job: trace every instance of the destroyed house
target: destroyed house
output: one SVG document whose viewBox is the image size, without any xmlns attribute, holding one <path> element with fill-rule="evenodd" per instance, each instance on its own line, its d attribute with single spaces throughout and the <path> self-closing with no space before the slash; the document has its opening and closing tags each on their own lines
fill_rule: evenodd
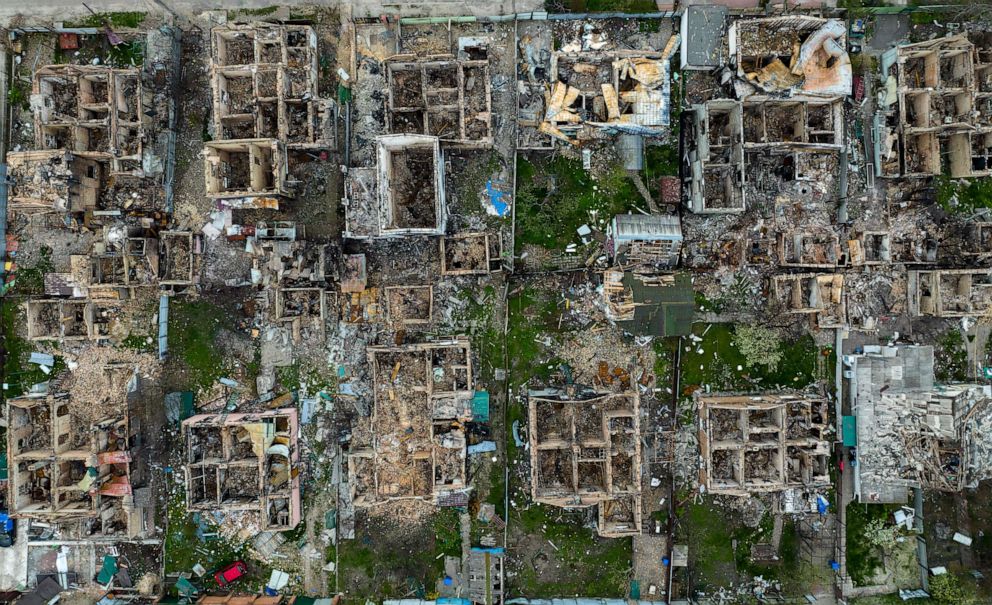
<svg viewBox="0 0 992 605">
<path fill-rule="evenodd" d="M 917 270 L 908 272 L 907 288 L 908 292 L 908 311 L 911 316 L 957 317 L 980 317 L 986 315 L 992 308 L 992 269 L 947 269 L 945 270 Z"/>
<path fill-rule="evenodd" d="M 567 508 L 585 508 L 598 505 L 597 532 L 603 537 L 619 537 L 640 534 L 642 521 L 641 484 L 641 443 L 639 397 L 636 391 L 617 393 L 580 390 L 573 395 L 556 388 L 528 393 L 529 417 L 529 440 L 531 463 L 531 497 L 536 502 Z"/>
<path fill-rule="evenodd" d="M 69 295 L 89 301 L 106 300 L 121 300 L 133 298 L 138 288 L 159 286 L 160 282 L 160 264 L 169 262 L 169 248 L 160 249 L 163 240 L 147 235 L 145 230 L 135 228 L 125 231 L 125 237 L 106 238 L 95 243 L 89 255 L 70 255 L 69 274 L 57 274 L 61 290 L 52 294 Z M 167 237 L 170 232 L 160 232 L 158 237 Z"/>
<path fill-rule="evenodd" d="M 329 103 L 318 98 L 317 89 L 318 60 L 316 32 L 311 26 L 256 23 L 249 25 L 227 25 L 215 28 L 211 31 L 213 64 L 211 70 L 213 97 L 214 141 L 231 141 L 273 138 L 292 150 L 326 146 L 333 140 L 332 118 Z"/>
<path fill-rule="evenodd" d="M 788 15 L 768 18 L 743 18 L 735 21 L 729 26 L 728 39 L 731 63 L 736 66 L 738 97 L 745 98 L 751 94 L 763 92 L 774 95 L 835 98 L 849 96 L 852 88 L 852 67 L 847 51 L 847 26 L 841 19 L 826 19 L 800 15 Z"/>
<path fill-rule="evenodd" d="M 809 315 L 814 325 L 820 328 L 836 328 L 845 327 L 847 320 L 846 303 L 844 293 L 844 274 L 827 274 L 805 273 L 776 275 L 771 277 L 771 300 L 787 314 L 802 314 Z"/>
<path fill-rule="evenodd" d="M 179 287 L 192 285 L 196 282 L 195 269 L 195 255 L 201 248 L 200 236 L 187 231 L 163 231 L 159 233 L 160 267 L 159 281 L 160 285 L 170 287 Z M 147 255 L 147 246 L 145 251 Z"/>
<path fill-rule="evenodd" d="M 487 275 L 502 270 L 502 239 L 499 235 L 486 232 L 465 232 L 450 235 L 439 239 L 442 275 L 454 276 L 469 275 Z"/>
<path fill-rule="evenodd" d="M 673 266 L 677 264 L 683 238 L 680 219 L 677 215 L 656 215 L 625 214 L 615 216 L 609 226 L 607 233 L 607 248 L 616 263 L 623 265 Z"/>
<path fill-rule="evenodd" d="M 279 210 L 279 198 L 291 196 L 287 183 L 288 161 L 284 144 L 276 139 L 246 139 L 227 141 L 214 141 L 206 143 L 204 150 L 206 188 L 207 196 L 216 200 L 222 207 L 235 209 L 246 208 Z"/>
<path fill-rule="evenodd" d="M 34 341 L 97 340 L 110 338 L 103 315 L 112 310 L 108 306 L 99 304 L 90 300 L 66 299 L 32 299 L 25 303 L 28 339 Z"/>
<path fill-rule="evenodd" d="M 740 102 L 726 99 L 719 99 L 692 106 L 688 140 L 696 143 L 686 154 L 688 189 L 688 206 L 693 213 L 704 214 L 739 213 L 745 210 L 744 188 L 745 174 L 742 106 Z"/>
<path fill-rule="evenodd" d="M 887 85 L 874 126 L 877 143 L 874 152 L 877 176 L 923 177 L 948 174 L 953 178 L 986 176 L 992 173 L 992 67 L 986 55 L 979 53 L 966 35 L 960 34 L 917 43 L 900 45 L 883 54 L 881 62 L 883 79 Z"/>
<path fill-rule="evenodd" d="M 838 236 L 832 231 L 825 230 L 818 232 L 796 231 L 778 234 L 778 260 L 780 265 L 784 267 L 833 269 L 847 265 L 847 251 L 841 247 Z"/>
<path fill-rule="evenodd" d="M 817 489 L 830 487 L 829 464 L 831 453 L 830 425 L 827 399 L 818 395 L 769 393 L 756 395 L 717 394 L 704 396 L 698 392 L 694 395 L 698 411 L 699 425 L 698 436 L 703 465 L 700 469 L 700 483 L 707 493 L 746 496 L 762 492 L 777 492 L 792 488 Z"/>
<path fill-rule="evenodd" d="M 12 515 L 50 522 L 78 521 L 84 524 L 87 539 L 112 539 L 140 537 L 146 533 L 143 508 L 136 505 L 132 496 L 131 447 L 134 437 L 125 408 L 98 419 L 99 413 L 73 401 L 70 395 L 13 397 L 7 401 L 7 448 L 10 470 L 8 501 Z M 128 367 L 108 366 L 99 371 L 128 373 Z"/>
<path fill-rule="evenodd" d="M 620 323 L 626 331 L 639 336 L 684 336 L 690 333 L 695 310 L 694 296 L 690 276 L 686 273 L 673 274 L 647 270 L 643 267 L 634 267 L 631 271 L 615 268 L 605 270 L 603 276 L 602 297 L 606 307 L 606 318 Z"/>
<path fill-rule="evenodd" d="M 858 460 L 854 476 L 854 495 L 861 502 L 906 503 L 912 488 L 934 489 L 953 493 L 988 477 L 991 466 L 984 441 L 992 391 L 987 385 L 935 385 L 933 347 L 912 345 L 884 346 L 865 346 L 862 353 L 843 356 L 845 388 L 853 416 Z"/>
<path fill-rule="evenodd" d="M 432 56 L 421 59 L 413 55 L 398 55 L 390 58 L 385 65 L 388 88 L 388 132 L 392 134 L 412 134 L 436 136 L 443 142 L 469 146 L 490 146 L 493 141 L 491 121 L 491 86 L 488 60 L 461 60 L 449 55 Z"/>
<path fill-rule="evenodd" d="M 619 133 L 659 136 L 665 134 L 670 124 L 670 57 L 678 47 L 679 35 L 670 38 L 664 49 L 657 51 L 634 50 L 615 48 L 608 42 L 585 45 L 575 42 L 551 53 L 548 75 L 550 93 L 535 79 L 520 81 L 518 100 L 518 147 L 544 149 L 552 147 L 555 140 L 572 144 L 582 140 L 606 138 Z"/>
<path fill-rule="evenodd" d="M 444 161 L 438 137 L 422 135 L 388 135 L 377 137 L 377 166 L 373 168 L 354 168 L 349 170 L 345 185 L 346 220 L 344 237 L 354 239 L 426 235 L 444 235 L 447 215 L 444 185 Z"/>
<path fill-rule="evenodd" d="M 885 231 L 863 231 L 847 242 L 851 266 L 901 264 L 908 265 L 937 263 L 938 239 L 934 233 L 925 233 L 924 238 L 916 238 L 911 234 L 902 234 Z M 976 233 L 975 238 L 969 242 L 976 245 L 983 241 L 980 233 Z M 970 254 L 966 250 L 963 254 Z"/>
<path fill-rule="evenodd" d="M 182 424 L 186 439 L 185 483 L 187 508 L 192 511 L 242 511 L 255 513 L 259 516 L 261 529 L 267 531 L 292 530 L 301 520 L 300 469 L 298 438 L 298 412 L 294 407 L 255 413 L 199 414 L 186 419 Z"/>
<path fill-rule="evenodd" d="M 108 167 L 105 160 L 101 160 L 98 154 L 87 152 L 74 153 L 65 149 L 41 151 L 13 152 L 7 154 L 9 187 L 8 194 L 8 205 L 11 211 L 30 212 L 82 213 L 97 209 L 102 189 L 103 177 Z"/>
<path fill-rule="evenodd" d="M 90 153 L 93 157 L 109 161 L 111 173 L 142 174 L 142 146 L 144 138 L 141 77 L 137 69 L 114 69 L 102 66 L 50 65 L 35 70 L 31 99 L 31 105 L 34 115 L 36 146 L 39 150 L 64 150 L 75 153 Z"/>
<path fill-rule="evenodd" d="M 369 361 L 372 367 L 374 404 L 371 420 L 371 443 L 354 446 L 348 456 L 348 480 L 352 499 L 356 507 L 366 507 L 397 500 L 419 500 L 438 503 L 448 496 L 468 489 L 466 474 L 466 434 L 464 423 L 472 419 L 473 382 L 470 345 L 468 339 L 459 338 L 453 340 L 385 347 L 368 347 Z"/>
</svg>

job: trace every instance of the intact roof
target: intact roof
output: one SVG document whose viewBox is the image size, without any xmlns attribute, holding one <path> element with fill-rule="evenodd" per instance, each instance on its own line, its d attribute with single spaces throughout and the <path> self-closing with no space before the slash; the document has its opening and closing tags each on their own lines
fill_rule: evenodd
<svg viewBox="0 0 992 605">
<path fill-rule="evenodd" d="M 680 219 L 677 215 L 654 215 L 632 214 L 622 214 L 615 217 L 613 225 L 613 237 L 619 241 L 665 239 L 663 240 L 682 239 Z"/>
<path fill-rule="evenodd" d="M 722 63 L 721 58 L 724 35 L 724 27 L 728 10 L 726 6 L 718 5 L 695 5 L 687 8 L 683 18 L 686 22 L 684 29 L 683 56 L 683 65 L 695 67 L 719 67 Z"/>
</svg>

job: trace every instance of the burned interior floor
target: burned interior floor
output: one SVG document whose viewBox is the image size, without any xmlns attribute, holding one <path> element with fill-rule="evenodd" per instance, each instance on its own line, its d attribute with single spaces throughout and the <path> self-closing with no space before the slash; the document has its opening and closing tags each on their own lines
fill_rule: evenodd
<svg viewBox="0 0 992 605">
<path fill-rule="evenodd" d="M 932 592 L 953 581 L 981 602 L 991 593 L 984 518 L 973 514 L 991 475 L 992 223 L 988 222 L 992 139 L 992 29 L 949 10 L 899 15 L 823 6 L 759 12 L 716 5 L 673 6 L 638 14 L 545 13 L 531 0 L 514 15 L 420 15 L 414 5 L 383 14 L 355 6 L 94 14 L 56 23 L 29 16 L 11 23 L 3 141 L 6 265 L 2 300 L 6 482 L 3 507 L 18 528 L 13 547 L 0 547 L 0 588 L 77 602 L 302 603 L 495 603 L 556 598 L 725 603 L 754 598 L 834 603 L 868 594 Z M 935 549 L 929 565 L 918 565 L 917 538 Z"/>
</svg>

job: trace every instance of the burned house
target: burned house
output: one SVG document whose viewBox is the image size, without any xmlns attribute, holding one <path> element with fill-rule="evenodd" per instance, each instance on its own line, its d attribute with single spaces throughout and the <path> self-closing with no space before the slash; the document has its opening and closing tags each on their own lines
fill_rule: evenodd
<svg viewBox="0 0 992 605">
<path fill-rule="evenodd" d="M 642 521 L 641 482 L 641 441 L 639 399 L 636 390 L 622 393 L 549 389 L 529 392 L 529 437 L 531 464 L 531 494 L 533 501 L 566 508 L 598 507 L 597 533 L 605 537 L 619 537 L 640 534 Z"/>
<path fill-rule="evenodd" d="M 684 169 L 688 208 L 697 215 L 744 212 L 748 195 L 770 193 L 766 183 L 778 183 L 781 191 L 805 199 L 830 196 L 834 173 L 838 173 L 838 155 L 843 146 L 843 98 L 851 92 L 852 72 L 846 49 L 846 26 L 841 20 L 794 15 L 768 18 L 742 18 L 731 21 L 728 33 L 729 61 L 733 69 L 726 74 L 737 98 L 715 98 L 693 105 L 686 127 L 690 143 Z M 718 45 L 699 39 L 699 32 L 709 27 L 721 29 L 723 24 L 709 24 L 687 18 L 682 20 L 699 49 L 697 61 L 707 63 L 718 51 Z"/>
<path fill-rule="evenodd" d="M 660 267 L 673 266 L 678 263 L 682 240 L 681 224 L 678 215 L 643 215 L 625 214 L 615 216 L 609 225 L 607 232 L 607 249 L 613 260 L 615 265 Z"/>
<path fill-rule="evenodd" d="M 749 95 L 744 101 L 717 99 L 693 106 L 689 128 L 695 145 L 690 148 L 687 162 L 688 202 L 691 211 L 698 214 L 711 214 L 741 212 L 745 210 L 745 180 L 756 181 L 759 185 L 765 180 L 787 184 L 797 198 L 810 198 L 820 183 L 824 195 L 829 195 L 830 190 L 822 186 L 831 184 L 839 170 L 838 155 L 843 146 L 843 97 L 800 96 L 783 99 L 762 93 Z M 749 179 L 745 178 L 744 165 L 750 173 Z"/>
<path fill-rule="evenodd" d="M 196 281 L 196 266 L 195 257 L 202 248 L 201 236 L 185 231 L 161 231 L 157 242 L 159 246 L 160 268 L 159 281 L 160 285 L 168 287 L 183 287 L 193 285 Z M 142 254 L 148 254 L 148 250 L 141 248 Z"/>
<path fill-rule="evenodd" d="M 918 487 L 954 492 L 989 476 L 989 466 L 983 426 L 988 420 L 988 406 L 992 393 L 987 385 L 935 385 L 933 346 L 900 345 L 896 346 L 865 346 L 862 353 L 843 357 L 845 389 L 853 417 L 845 422 L 854 422 L 858 460 L 854 476 L 854 495 L 860 502 L 907 503 L 910 489 Z"/>
<path fill-rule="evenodd" d="M 842 248 L 838 236 L 831 230 L 825 229 L 820 231 L 795 231 L 788 233 L 780 233 L 777 240 L 778 256 L 779 265 L 783 267 L 813 269 L 836 269 L 848 265 L 847 250 Z"/>
<path fill-rule="evenodd" d="M 908 310 L 911 317 L 928 316 L 957 318 L 962 317 L 979 317 L 987 315 L 992 307 L 992 269 L 945 269 L 943 270 L 914 270 L 908 272 Z"/>
<path fill-rule="evenodd" d="M 448 276 L 477 275 L 487 275 L 502 270 L 502 237 L 486 232 L 465 232 L 450 235 L 439 239 L 441 266 L 441 274 Z"/>
<path fill-rule="evenodd" d="M 186 438 L 185 483 L 187 508 L 192 511 L 240 511 L 258 514 L 261 530 L 280 531 L 293 529 L 301 521 L 301 503 L 299 470 L 300 462 L 297 441 L 299 430 L 297 409 L 289 408 L 253 413 L 198 414 L 181 422 Z"/>
<path fill-rule="evenodd" d="M 699 480 L 707 493 L 743 496 L 764 492 L 778 492 L 793 488 L 817 489 L 830 487 L 829 464 L 831 453 L 830 425 L 827 398 L 796 393 L 769 393 L 757 395 L 705 394 L 695 393 L 699 425 L 698 436 L 702 461 Z"/>
<path fill-rule="evenodd" d="M 25 303 L 27 324 L 27 337 L 31 341 L 95 340 L 107 338 L 108 334 L 100 332 L 96 319 L 97 305 L 89 300 L 57 299 L 32 299 Z"/>
<path fill-rule="evenodd" d="M 207 196 L 216 200 L 223 208 L 234 208 L 279 209 L 279 199 L 291 196 L 287 181 L 288 168 L 286 151 L 283 143 L 276 139 L 243 139 L 226 141 L 212 141 L 205 144 L 204 152 L 206 187 Z"/>
<path fill-rule="evenodd" d="M 936 264 L 939 247 L 938 234 L 926 231 L 923 238 L 914 237 L 912 233 L 903 233 L 892 231 L 864 231 L 856 234 L 847 244 L 851 266 L 878 266 L 894 264 L 911 265 Z M 969 243 L 976 246 L 983 241 L 979 228 Z M 962 254 L 979 254 L 974 248 L 970 248 Z"/>
<path fill-rule="evenodd" d="M 399 500 L 439 501 L 450 494 L 467 490 L 466 465 L 466 433 L 463 425 L 472 418 L 471 402 L 473 394 L 471 351 L 468 339 L 459 338 L 453 340 L 392 346 L 367 347 L 373 376 L 374 404 L 371 420 L 370 443 L 355 443 L 348 455 L 348 479 L 351 496 L 356 507 L 367 507 Z"/>
<path fill-rule="evenodd" d="M 12 152 L 7 155 L 9 185 L 8 206 L 12 211 L 28 212 L 83 213 L 97 208 L 103 186 L 103 175 L 109 168 L 107 162 L 91 152 L 75 153 L 64 149 L 41 151 Z"/>
<path fill-rule="evenodd" d="M 60 291 L 52 294 L 66 295 L 91 301 L 105 301 L 133 299 L 141 288 L 156 288 L 165 275 L 161 273 L 163 263 L 168 265 L 171 253 L 168 246 L 163 246 L 163 240 L 153 237 L 145 230 L 139 228 L 106 230 L 103 239 L 95 242 L 90 253 L 85 255 L 71 255 L 69 259 L 69 273 L 52 275 L 60 282 Z M 171 232 L 161 232 L 158 236 L 167 238 Z"/>
<path fill-rule="evenodd" d="M 301 334 L 304 330 L 323 339 L 326 331 L 326 322 L 335 306 L 333 294 L 322 287 L 286 287 L 275 289 L 274 317 L 277 322 L 288 323 L 294 334 Z"/>
<path fill-rule="evenodd" d="M 345 185 L 346 222 L 344 236 L 353 239 L 363 239 L 423 235 L 444 235 L 447 213 L 444 186 L 444 162 L 438 137 L 424 135 L 385 135 L 376 138 L 376 168 L 353 168 L 349 170 Z"/>
<path fill-rule="evenodd" d="M 332 113 L 329 103 L 319 98 L 317 89 L 318 59 L 316 34 L 312 26 L 264 23 L 247 25 L 225 25 L 211 30 L 214 141 L 277 140 L 291 150 L 326 146 L 333 140 Z"/>
<path fill-rule="evenodd" d="M 744 152 L 742 106 L 740 102 L 727 99 L 716 99 L 692 107 L 689 140 L 696 142 L 687 155 L 688 205 L 692 213 L 705 214 L 739 213 L 745 211 L 744 186 Z"/>
<path fill-rule="evenodd" d="M 384 289 L 386 300 L 388 322 L 400 329 L 407 329 L 419 326 L 427 326 L 431 324 L 433 319 L 433 285 L 389 286 Z"/>
<path fill-rule="evenodd" d="M 965 34 L 960 34 L 912 44 L 899 45 L 883 54 L 881 62 L 882 77 L 886 85 L 874 123 L 876 145 L 874 151 L 876 177 L 923 177 L 947 174 L 954 178 L 988 176 L 992 170 L 992 66 Z"/>
<path fill-rule="evenodd" d="M 422 58 L 412 55 L 398 55 L 390 58 L 385 65 L 388 89 L 388 102 L 387 129 L 390 134 L 413 134 L 439 137 L 441 142 L 475 147 L 490 146 L 493 142 L 489 64 L 487 59 L 458 59 L 450 55 L 439 55 Z"/>
<path fill-rule="evenodd" d="M 75 153 L 89 153 L 94 159 L 108 160 L 110 173 L 127 173 L 141 175 L 143 171 L 142 145 L 144 140 L 142 78 L 137 69 L 116 69 L 100 66 L 52 65 L 35 70 L 31 99 L 31 107 L 34 114 L 36 146 L 38 150 L 63 150 Z"/>
<path fill-rule="evenodd" d="M 54 523 L 80 523 L 83 538 L 91 540 L 144 537 L 153 530 L 145 518 L 145 510 L 135 503 L 132 486 L 131 447 L 134 435 L 125 407 L 103 415 L 86 404 L 74 401 L 71 395 L 13 397 L 7 401 L 7 450 L 10 463 L 9 501 L 11 515 Z M 105 367 L 97 371 L 127 374 L 129 367 Z"/>
<path fill-rule="evenodd" d="M 844 293 L 844 275 L 839 273 L 811 273 L 793 274 L 772 275 L 771 280 L 771 302 L 785 313 L 808 315 L 814 325 L 820 328 L 835 328 L 844 327 L 847 321 L 846 303 Z"/>
</svg>

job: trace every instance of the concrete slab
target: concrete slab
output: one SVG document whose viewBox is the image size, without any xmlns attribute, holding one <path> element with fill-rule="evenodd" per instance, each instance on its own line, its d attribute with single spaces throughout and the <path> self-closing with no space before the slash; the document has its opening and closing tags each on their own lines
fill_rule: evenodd
<svg viewBox="0 0 992 605">
<path fill-rule="evenodd" d="M 889 49 L 898 42 L 908 37 L 910 26 L 910 16 L 907 14 L 882 14 L 875 17 L 874 31 L 871 37 L 868 41 L 868 47 L 873 50 L 882 51 Z"/>
</svg>

